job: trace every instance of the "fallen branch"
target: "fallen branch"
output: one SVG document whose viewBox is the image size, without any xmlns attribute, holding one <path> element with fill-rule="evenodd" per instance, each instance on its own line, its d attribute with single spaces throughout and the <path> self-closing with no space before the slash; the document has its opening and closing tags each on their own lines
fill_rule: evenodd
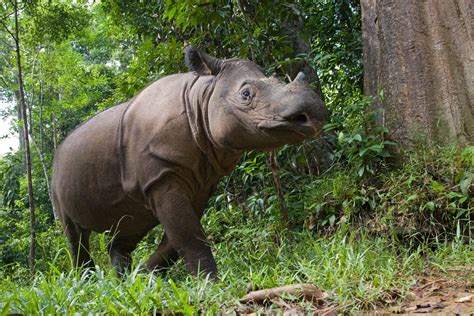
<svg viewBox="0 0 474 316">
<path fill-rule="evenodd" d="M 291 295 L 296 297 L 299 299 L 304 299 L 310 301 L 316 301 L 324 299 L 327 295 L 325 293 L 315 286 L 311 284 L 293 284 L 290 285 L 279 287 L 255 291 L 250 292 L 239 301 L 242 303 L 263 303 L 270 300 L 281 297 L 283 295 Z"/>
</svg>

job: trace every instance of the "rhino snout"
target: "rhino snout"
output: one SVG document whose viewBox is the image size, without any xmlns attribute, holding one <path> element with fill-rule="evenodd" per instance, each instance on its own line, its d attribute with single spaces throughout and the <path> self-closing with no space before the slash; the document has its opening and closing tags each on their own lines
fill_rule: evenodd
<svg viewBox="0 0 474 316">
<path fill-rule="evenodd" d="M 304 103 L 292 108 L 285 111 L 281 113 L 281 117 L 286 120 L 297 123 L 310 123 L 317 122 L 321 124 L 328 118 L 329 112 L 321 101 L 316 103 L 310 102 Z"/>
<path fill-rule="evenodd" d="M 308 122 L 314 122 L 316 121 L 321 124 L 329 117 L 329 112 L 321 98 L 312 91 L 310 93 L 306 76 L 303 72 L 299 72 L 292 82 L 287 86 L 292 87 L 297 87 L 303 93 L 297 93 L 290 98 L 287 102 L 287 104 L 296 104 L 292 109 L 281 115 L 284 119 L 303 123 Z"/>
</svg>

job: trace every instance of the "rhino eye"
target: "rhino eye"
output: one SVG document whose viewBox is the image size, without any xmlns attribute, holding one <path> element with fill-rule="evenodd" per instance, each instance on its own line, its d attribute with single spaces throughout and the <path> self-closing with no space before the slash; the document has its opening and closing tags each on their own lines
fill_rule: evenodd
<svg viewBox="0 0 474 316">
<path fill-rule="evenodd" d="M 242 98 L 246 101 L 250 100 L 251 96 L 251 92 L 250 89 L 246 88 L 242 90 L 241 93 Z"/>
</svg>

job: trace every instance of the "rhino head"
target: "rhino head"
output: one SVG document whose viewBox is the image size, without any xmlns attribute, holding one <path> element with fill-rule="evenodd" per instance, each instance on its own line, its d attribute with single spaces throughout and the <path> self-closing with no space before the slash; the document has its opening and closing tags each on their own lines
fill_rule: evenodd
<svg viewBox="0 0 474 316">
<path fill-rule="evenodd" d="M 189 69 L 200 75 L 211 75 L 213 82 L 211 92 L 204 94 L 202 102 L 207 104 L 208 135 L 214 143 L 223 148 L 238 150 L 267 149 L 300 142 L 306 138 L 313 137 L 319 134 L 323 124 L 329 113 L 320 96 L 316 94 L 306 81 L 304 73 L 300 72 L 292 82 L 286 84 L 274 77 L 266 77 L 259 66 L 250 61 L 237 59 L 220 59 L 212 57 L 192 47 L 187 47 L 185 54 L 186 63 Z"/>
</svg>

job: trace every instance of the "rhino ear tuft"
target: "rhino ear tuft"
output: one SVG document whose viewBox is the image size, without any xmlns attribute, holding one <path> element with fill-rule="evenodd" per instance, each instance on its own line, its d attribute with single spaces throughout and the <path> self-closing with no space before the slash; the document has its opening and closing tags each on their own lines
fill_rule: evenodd
<svg viewBox="0 0 474 316">
<path fill-rule="evenodd" d="M 199 75 L 216 75 L 221 71 L 223 61 L 219 59 L 210 56 L 191 46 L 187 46 L 185 50 L 185 61 L 187 66 L 189 70 L 195 72 Z"/>
</svg>

